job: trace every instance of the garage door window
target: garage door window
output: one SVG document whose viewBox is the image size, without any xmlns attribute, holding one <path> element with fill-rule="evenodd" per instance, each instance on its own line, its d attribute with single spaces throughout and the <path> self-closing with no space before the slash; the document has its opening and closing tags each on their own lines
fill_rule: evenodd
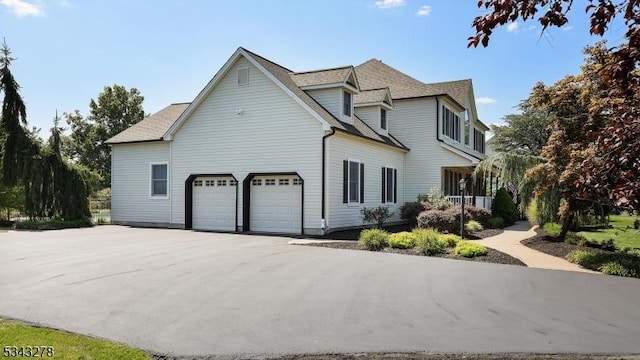
<svg viewBox="0 0 640 360">
<path fill-rule="evenodd" d="M 167 183 L 167 177 L 168 173 L 167 169 L 168 165 L 165 163 L 163 164 L 151 164 L 151 196 L 159 198 L 166 198 L 168 194 L 167 191 L 168 188 Z"/>
</svg>

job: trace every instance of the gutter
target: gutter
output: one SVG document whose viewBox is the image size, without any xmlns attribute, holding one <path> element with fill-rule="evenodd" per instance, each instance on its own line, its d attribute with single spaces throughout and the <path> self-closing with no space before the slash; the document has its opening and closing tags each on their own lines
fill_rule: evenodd
<svg viewBox="0 0 640 360">
<path fill-rule="evenodd" d="M 326 226 L 326 142 L 327 138 L 335 134 L 335 128 L 332 127 L 330 133 L 326 134 L 322 137 L 322 175 L 321 194 L 322 198 L 321 205 L 322 210 L 321 211 L 322 215 L 321 224 L 321 228 L 323 229 L 323 233 Z"/>
</svg>

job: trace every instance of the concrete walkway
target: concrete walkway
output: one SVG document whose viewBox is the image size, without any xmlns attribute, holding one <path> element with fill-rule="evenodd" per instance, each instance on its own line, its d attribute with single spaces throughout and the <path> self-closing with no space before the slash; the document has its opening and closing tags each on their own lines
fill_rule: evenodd
<svg viewBox="0 0 640 360">
<path fill-rule="evenodd" d="M 502 252 L 512 256 L 524 262 L 528 267 L 557 270 L 572 271 L 599 274 L 599 272 L 592 271 L 575 264 L 571 263 L 564 259 L 543 253 L 521 244 L 521 241 L 536 235 L 535 230 L 537 226 L 531 227 L 527 221 L 521 221 L 512 226 L 505 228 L 503 233 L 495 236 L 475 241 L 485 246 Z"/>
</svg>

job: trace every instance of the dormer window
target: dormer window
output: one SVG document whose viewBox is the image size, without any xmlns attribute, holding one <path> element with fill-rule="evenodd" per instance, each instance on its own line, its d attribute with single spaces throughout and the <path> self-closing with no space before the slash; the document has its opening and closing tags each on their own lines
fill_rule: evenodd
<svg viewBox="0 0 640 360">
<path fill-rule="evenodd" d="M 387 113 L 386 109 L 381 109 L 380 112 L 380 128 L 383 130 L 387 130 Z"/>
<path fill-rule="evenodd" d="M 343 114 L 346 116 L 351 117 L 352 107 L 352 94 L 346 91 L 343 91 Z"/>
</svg>

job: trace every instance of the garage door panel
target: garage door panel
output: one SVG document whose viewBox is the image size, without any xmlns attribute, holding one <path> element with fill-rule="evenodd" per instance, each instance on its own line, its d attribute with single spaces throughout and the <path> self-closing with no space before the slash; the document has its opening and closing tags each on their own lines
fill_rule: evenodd
<svg viewBox="0 0 640 360">
<path fill-rule="evenodd" d="M 236 189 L 235 180 L 230 177 L 199 177 L 193 181 L 193 190 L 192 194 L 193 198 L 192 223 L 194 229 L 209 230 L 236 231 Z"/>
<path fill-rule="evenodd" d="M 301 229 L 301 218 L 302 210 L 301 206 L 302 196 L 302 183 L 297 176 L 264 176 L 256 177 L 252 182 L 251 188 L 250 209 L 250 230 L 255 231 L 289 233 L 300 233 Z"/>
</svg>

